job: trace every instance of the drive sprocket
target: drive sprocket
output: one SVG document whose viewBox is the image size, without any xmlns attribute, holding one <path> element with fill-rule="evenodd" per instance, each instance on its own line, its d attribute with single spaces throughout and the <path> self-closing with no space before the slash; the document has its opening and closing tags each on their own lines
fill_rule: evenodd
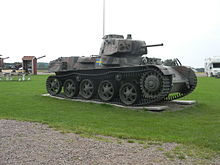
<svg viewBox="0 0 220 165">
<path fill-rule="evenodd" d="M 142 75 L 140 79 L 140 86 L 142 94 L 145 99 L 156 100 L 158 101 L 161 100 L 168 95 L 171 89 L 171 82 L 170 82 L 168 77 L 164 76 L 163 73 L 156 69 L 150 69 L 146 71 L 142 74 Z"/>
</svg>

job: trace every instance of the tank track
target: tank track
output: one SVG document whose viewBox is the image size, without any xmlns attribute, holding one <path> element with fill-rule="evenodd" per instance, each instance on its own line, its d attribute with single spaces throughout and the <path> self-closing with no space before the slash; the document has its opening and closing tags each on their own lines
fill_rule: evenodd
<svg viewBox="0 0 220 165">
<path fill-rule="evenodd" d="M 178 99 L 183 97 L 191 93 L 196 88 L 197 82 L 197 78 L 194 72 L 192 70 L 190 73 L 189 84 L 189 88 L 184 91 L 179 92 L 174 94 L 170 94 L 162 100 L 166 101 L 170 101 Z"/>
<path fill-rule="evenodd" d="M 188 94 L 193 91 L 196 85 L 196 77 L 194 77 L 193 83 L 190 88 L 191 89 L 181 92 L 180 92 L 175 95 L 169 95 L 172 87 L 172 75 L 164 75 L 158 68 L 154 67 L 145 66 L 143 67 L 139 67 L 134 71 L 128 70 L 130 71 L 124 70 L 114 70 L 101 73 L 98 69 L 94 69 L 91 73 L 86 73 L 82 71 L 81 72 L 77 71 L 73 71 L 68 73 L 62 74 L 58 74 L 54 76 L 50 76 L 47 81 L 46 85 L 48 92 L 52 95 L 56 95 L 62 97 L 66 95 L 60 94 L 62 86 L 66 80 L 70 79 L 76 81 L 76 87 L 79 93 L 75 96 L 70 98 L 83 98 L 79 92 L 80 84 L 83 80 L 89 80 L 93 82 L 93 86 L 94 90 L 92 95 L 89 99 L 102 102 L 106 102 L 121 105 L 126 105 L 121 100 L 121 96 L 117 96 L 123 84 L 127 84 L 127 89 L 131 84 L 136 91 L 136 98 L 134 103 L 132 103 L 132 106 L 140 106 L 152 104 L 157 102 L 166 101 L 170 101 L 184 96 Z M 99 90 L 99 84 L 104 81 L 112 82 L 114 89 L 114 96 L 111 100 L 107 101 L 103 101 L 98 94 Z M 155 77 L 161 80 L 158 88 L 159 90 L 155 92 L 151 92 L 151 96 L 146 94 L 146 89 L 144 89 L 145 79 L 147 75 L 152 75 L 149 77 L 155 78 Z M 50 88 L 52 88 L 49 81 L 51 79 L 57 79 L 60 84 L 61 88 L 59 88 L 53 93 L 50 92 Z"/>
</svg>

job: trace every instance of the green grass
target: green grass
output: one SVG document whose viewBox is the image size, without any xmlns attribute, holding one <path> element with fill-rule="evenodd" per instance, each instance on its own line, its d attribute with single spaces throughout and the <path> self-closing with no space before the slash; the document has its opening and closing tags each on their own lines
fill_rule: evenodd
<svg viewBox="0 0 220 165">
<path fill-rule="evenodd" d="M 64 100 L 60 100 L 48 97 L 41 96 L 42 93 L 46 93 L 45 87 L 45 83 L 47 76 L 33 76 L 31 81 L 21 82 L 0 82 L 0 118 L 5 119 L 11 119 L 40 122 L 47 124 L 51 127 L 61 130 L 64 132 L 73 132 L 81 134 L 89 134 L 93 135 L 98 134 L 111 136 L 128 139 L 135 139 L 156 141 L 173 142 L 181 143 L 189 145 L 194 145 L 220 152 L 220 79 L 210 78 L 199 78 L 197 89 L 190 95 L 183 99 L 194 99 L 198 101 L 198 105 L 197 106 L 180 111 L 167 111 L 159 113 L 155 113 L 144 111 L 131 110 L 105 105 L 100 105 L 89 103 L 83 103 Z"/>
<path fill-rule="evenodd" d="M 190 145 L 178 145 L 178 146 L 168 151 L 165 151 L 164 154 L 166 157 L 172 160 L 176 159 L 186 159 L 188 157 L 194 158 L 194 161 L 200 161 L 200 163 L 191 163 L 194 164 L 209 164 L 211 163 L 207 163 L 206 160 L 212 160 L 213 157 L 217 156 L 215 152 L 210 150 L 206 148 L 199 148 L 193 145 L 189 146 Z M 162 150 L 163 152 L 163 148 L 161 148 Z M 161 149 L 159 148 L 158 148 L 159 150 Z"/>
</svg>

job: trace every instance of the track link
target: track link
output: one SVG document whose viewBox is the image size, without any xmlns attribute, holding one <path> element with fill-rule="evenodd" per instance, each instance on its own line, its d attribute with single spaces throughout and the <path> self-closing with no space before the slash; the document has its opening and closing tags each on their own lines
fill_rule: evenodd
<svg viewBox="0 0 220 165">
<path fill-rule="evenodd" d="M 196 75 L 193 79 L 193 82 L 190 86 L 190 88 L 182 92 L 179 92 L 175 94 L 171 94 L 164 98 L 163 100 L 166 101 L 170 101 L 178 99 L 183 97 L 189 94 L 195 89 L 197 84 L 197 80 Z"/>
</svg>

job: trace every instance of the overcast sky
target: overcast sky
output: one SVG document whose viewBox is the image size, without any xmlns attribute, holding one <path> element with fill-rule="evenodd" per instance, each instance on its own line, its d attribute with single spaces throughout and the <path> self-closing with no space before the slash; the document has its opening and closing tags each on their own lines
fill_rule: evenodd
<svg viewBox="0 0 220 165">
<path fill-rule="evenodd" d="M 43 62 L 48 62 L 62 56 L 86 56 L 98 54 L 102 39 L 102 4 L 103 0 L 0 0 L 0 53 L 5 57 L 11 57 L 4 62 L 10 62 L 21 61 L 23 56 L 34 56 L 39 57 L 46 54 L 46 57 L 38 61 Z M 147 44 L 165 43 L 163 47 L 149 48 L 148 56 L 162 58 L 162 59 L 177 58 L 185 65 L 195 67 L 203 67 L 205 58 L 216 56 L 220 56 L 220 0 L 106 0 L 106 34 L 124 34 L 122 35 L 132 34 L 133 39 L 145 40 Z"/>
</svg>

